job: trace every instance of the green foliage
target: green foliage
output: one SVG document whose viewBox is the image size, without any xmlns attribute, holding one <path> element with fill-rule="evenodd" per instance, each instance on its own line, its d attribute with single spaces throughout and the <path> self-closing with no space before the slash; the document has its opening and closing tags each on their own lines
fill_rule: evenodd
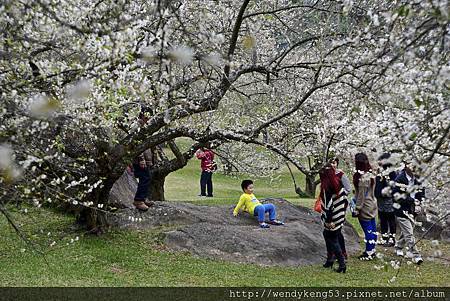
<svg viewBox="0 0 450 301">
<path fill-rule="evenodd" d="M 411 141 L 412 141 L 416 140 L 417 136 L 417 134 L 418 133 L 414 132 L 410 134 L 408 139 Z"/>
<path fill-rule="evenodd" d="M 398 10 L 398 15 L 402 17 L 407 17 L 409 15 L 410 11 L 409 6 L 407 5 L 402 5 Z"/>
<path fill-rule="evenodd" d="M 424 103 L 423 100 L 422 100 L 418 98 L 417 98 L 415 99 L 414 100 L 414 101 L 417 107 L 419 107 Z"/>
<path fill-rule="evenodd" d="M 62 139 L 60 135 L 57 135 L 54 140 L 54 146 L 58 151 L 63 152 L 65 150 L 65 146 Z"/>
</svg>

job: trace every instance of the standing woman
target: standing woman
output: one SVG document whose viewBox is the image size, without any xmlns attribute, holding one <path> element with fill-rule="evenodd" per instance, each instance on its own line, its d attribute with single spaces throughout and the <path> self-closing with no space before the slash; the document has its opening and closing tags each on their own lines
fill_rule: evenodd
<svg viewBox="0 0 450 301">
<path fill-rule="evenodd" d="M 338 168 L 339 164 L 339 158 L 335 157 L 330 162 L 331 166 L 335 169 L 335 173 L 339 180 L 342 185 L 346 191 L 346 195 L 348 196 L 351 191 L 351 182 L 342 170 Z M 345 260 L 347 260 L 347 256 L 345 243 L 345 239 L 343 235 L 342 230 L 338 238 L 342 252 L 344 256 Z M 345 211 L 347 211 L 348 204 L 348 200 L 346 199 L 345 207 Z"/>
<path fill-rule="evenodd" d="M 358 256 L 360 260 L 371 260 L 375 258 L 375 247 L 377 239 L 376 228 L 377 201 L 374 195 L 375 181 L 375 176 L 371 173 L 372 169 L 369 162 L 367 155 L 363 153 L 359 153 L 355 155 L 355 163 L 356 171 L 353 177 L 353 183 L 355 188 L 356 206 L 355 211 L 353 215 L 357 217 L 365 235 L 366 248 L 362 255 Z"/>
<path fill-rule="evenodd" d="M 334 169 L 330 164 L 326 164 L 319 172 L 321 185 L 320 190 L 322 213 L 321 218 L 324 224 L 324 229 L 323 234 L 327 249 L 327 260 L 323 266 L 326 268 L 331 268 L 336 258 L 338 259 L 339 266 L 336 272 L 341 273 L 346 273 L 346 265 L 345 260 L 339 241 L 343 224 L 345 220 L 346 206 L 347 201 L 346 196 L 346 192 Z"/>
</svg>

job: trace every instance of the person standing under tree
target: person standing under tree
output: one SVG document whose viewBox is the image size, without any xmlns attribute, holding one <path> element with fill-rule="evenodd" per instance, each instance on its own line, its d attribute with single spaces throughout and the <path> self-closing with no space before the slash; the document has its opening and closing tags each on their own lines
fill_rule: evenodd
<svg viewBox="0 0 450 301">
<path fill-rule="evenodd" d="M 425 197 L 425 191 L 421 186 L 420 182 L 415 177 L 413 167 L 410 163 L 405 163 L 404 169 L 398 175 L 395 180 L 396 183 L 393 192 L 395 213 L 400 230 L 400 236 L 395 246 L 397 256 L 404 256 L 403 248 L 406 244 L 408 250 L 406 256 L 412 259 L 413 262 L 420 265 L 423 261 L 423 260 L 416 246 L 414 234 L 415 218 L 421 211 L 421 203 Z"/>
<path fill-rule="evenodd" d="M 376 175 L 375 195 L 378 205 L 378 215 L 380 224 L 381 236 L 380 244 L 384 246 L 391 247 L 395 245 L 396 222 L 391 191 L 391 186 L 394 186 L 397 174 L 394 170 L 390 170 L 393 165 L 388 161 L 391 156 L 389 153 L 385 153 L 378 158 L 380 168 L 377 177 Z"/>
<path fill-rule="evenodd" d="M 365 235 L 366 248 L 362 255 L 358 256 L 360 260 L 371 260 L 375 258 L 375 249 L 377 238 L 376 220 L 375 220 L 377 212 L 377 201 L 374 195 L 375 181 L 375 177 L 372 172 L 372 169 L 366 154 L 362 153 L 355 154 L 355 163 L 356 171 L 353 177 L 353 182 L 355 190 L 356 204 L 355 210 L 353 216 L 357 217 Z"/>
<path fill-rule="evenodd" d="M 351 190 L 351 182 L 342 170 L 338 168 L 339 164 L 339 158 L 335 157 L 330 163 L 333 168 L 334 168 L 336 176 L 339 178 L 340 182 L 344 188 L 347 196 L 350 194 Z M 338 240 L 344 257 L 347 261 L 348 256 L 347 255 L 345 243 L 345 239 L 341 230 L 338 234 Z M 348 201 L 346 197 L 345 207 L 345 211 L 347 210 L 348 206 Z"/>
<path fill-rule="evenodd" d="M 150 172 L 150 168 L 154 163 L 155 156 L 153 151 L 151 149 L 147 149 L 133 160 L 133 164 L 132 162 L 134 176 L 138 179 L 138 184 L 134 199 L 133 206 L 134 204 L 135 208 L 141 211 L 147 211 L 149 207 L 153 205 L 153 203 L 147 199 L 149 194 L 149 186 L 151 179 Z M 139 116 L 139 121 L 138 119 L 139 126 L 144 126 L 148 121 L 149 117 L 152 112 L 151 108 L 147 107 L 142 107 Z"/>
<path fill-rule="evenodd" d="M 200 179 L 200 189 L 201 191 L 199 196 L 213 197 L 213 190 L 212 175 L 215 170 L 214 153 L 210 150 L 206 148 L 202 147 L 195 154 L 198 159 L 201 160 L 201 169 L 202 171 Z"/>
<path fill-rule="evenodd" d="M 341 273 L 346 273 L 346 264 L 339 239 L 341 235 L 342 227 L 345 221 L 346 207 L 347 200 L 346 197 L 347 193 L 341 182 L 337 176 L 334 169 L 331 164 L 327 164 L 319 171 L 320 181 L 320 193 L 322 213 L 321 217 L 324 227 L 323 234 L 327 249 L 327 260 L 322 266 L 326 268 L 331 268 L 333 265 L 335 260 L 337 259 L 339 266 L 336 272 Z"/>
</svg>

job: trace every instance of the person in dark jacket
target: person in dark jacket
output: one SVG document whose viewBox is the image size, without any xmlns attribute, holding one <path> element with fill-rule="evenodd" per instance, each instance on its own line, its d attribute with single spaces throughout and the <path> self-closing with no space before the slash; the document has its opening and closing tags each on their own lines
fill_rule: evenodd
<svg viewBox="0 0 450 301">
<path fill-rule="evenodd" d="M 417 264 L 421 264 L 423 260 L 416 246 L 414 234 L 415 218 L 421 211 L 421 203 L 425 197 L 425 190 L 424 190 L 414 174 L 413 166 L 409 163 L 405 163 L 404 169 L 400 172 L 395 181 L 396 183 L 393 191 L 394 201 L 393 207 L 401 233 L 399 238 L 395 246 L 397 256 L 404 256 L 403 248 L 404 248 L 406 244 L 407 250 L 406 256 L 412 258 L 412 261 Z"/>
<path fill-rule="evenodd" d="M 339 266 L 336 272 L 342 273 L 346 273 L 346 263 L 339 241 L 339 236 L 345 221 L 345 215 L 347 199 L 346 198 L 347 193 L 338 177 L 336 175 L 335 170 L 330 164 L 326 164 L 320 171 L 319 173 L 321 185 L 320 186 L 320 192 L 322 213 L 321 218 L 323 222 L 324 226 L 323 234 L 327 249 L 327 259 L 323 266 L 324 268 L 331 268 L 336 258 L 338 259 Z"/>
<path fill-rule="evenodd" d="M 395 246 L 396 222 L 393 205 L 392 189 L 395 185 L 395 181 L 397 174 L 392 168 L 392 164 L 389 161 L 391 156 L 389 153 L 385 153 L 378 158 L 378 163 L 380 167 L 378 175 L 376 177 L 375 192 L 375 196 L 377 200 L 378 208 L 378 215 L 380 224 L 381 236 L 380 244 L 390 247 Z"/>
</svg>

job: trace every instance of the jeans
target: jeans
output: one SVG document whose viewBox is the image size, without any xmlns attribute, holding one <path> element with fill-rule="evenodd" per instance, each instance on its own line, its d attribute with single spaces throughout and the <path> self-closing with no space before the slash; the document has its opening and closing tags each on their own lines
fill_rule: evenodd
<svg viewBox="0 0 450 301">
<path fill-rule="evenodd" d="M 376 228 L 376 222 L 374 217 L 373 219 L 369 220 L 365 220 L 359 219 L 360 224 L 365 234 L 366 248 L 366 252 L 370 254 L 375 248 L 376 243 L 377 239 Z"/>
<path fill-rule="evenodd" d="M 396 232 L 396 221 L 394 212 L 386 212 L 380 211 L 378 212 L 380 223 L 380 227 L 381 233 L 384 237 L 388 237 L 390 233 L 393 237 L 394 236 Z"/>
<path fill-rule="evenodd" d="M 142 168 L 137 164 L 133 164 L 134 177 L 138 178 L 138 184 L 134 200 L 139 201 L 145 201 L 145 200 L 148 196 L 149 192 L 150 174 L 148 168 L 149 167 Z"/>
<path fill-rule="evenodd" d="M 343 237 L 341 232 L 341 228 L 338 229 L 334 231 L 332 231 L 325 229 L 324 228 L 323 234 L 325 241 L 328 255 L 327 256 L 327 261 L 334 261 L 334 259 L 333 255 L 337 258 L 340 267 L 345 267 L 345 261 L 339 240 L 339 236 Z"/>
<path fill-rule="evenodd" d="M 202 196 L 206 196 L 206 189 L 208 192 L 208 196 L 213 196 L 213 191 L 212 176 L 212 172 L 204 171 L 202 171 L 200 181 L 201 194 Z"/>
<path fill-rule="evenodd" d="M 269 204 L 265 204 L 257 205 L 254 209 L 254 216 L 257 216 L 258 218 L 258 222 L 264 222 L 265 218 L 265 213 L 268 212 L 269 214 L 269 220 L 271 221 L 275 220 L 276 216 L 276 210 L 274 205 L 270 203 Z"/>
</svg>

